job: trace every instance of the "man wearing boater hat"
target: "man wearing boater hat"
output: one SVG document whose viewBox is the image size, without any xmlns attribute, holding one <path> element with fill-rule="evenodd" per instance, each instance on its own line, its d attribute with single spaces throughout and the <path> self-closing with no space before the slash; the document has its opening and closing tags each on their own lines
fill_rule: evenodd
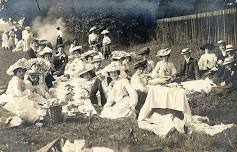
<svg viewBox="0 0 237 152">
<path fill-rule="evenodd" d="M 226 42 L 224 40 L 220 40 L 217 42 L 219 47 L 219 52 L 217 54 L 217 64 L 221 66 L 222 66 L 223 63 L 226 56 L 226 51 L 225 53 L 226 47 Z"/>
<path fill-rule="evenodd" d="M 147 61 L 147 65 L 145 70 L 145 74 L 147 74 L 151 73 L 155 66 L 154 60 L 153 62 L 150 58 L 149 60 L 149 54 L 151 50 L 151 48 L 147 47 L 145 47 L 143 48 L 139 51 L 138 50 L 137 55 L 141 57 L 143 59 Z"/>
<path fill-rule="evenodd" d="M 181 64 L 179 73 L 176 75 L 181 78 L 179 79 L 182 81 L 192 80 L 196 80 L 200 79 L 199 67 L 198 66 L 197 60 L 191 57 L 191 52 L 193 51 L 189 48 L 186 48 L 182 50 L 181 55 L 183 55 L 184 59 L 183 63 Z"/>
</svg>

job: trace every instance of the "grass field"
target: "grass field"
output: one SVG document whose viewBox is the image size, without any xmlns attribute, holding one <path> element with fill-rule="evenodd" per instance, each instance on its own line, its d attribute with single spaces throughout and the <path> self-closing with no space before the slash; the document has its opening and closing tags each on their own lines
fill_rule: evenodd
<svg viewBox="0 0 237 152">
<path fill-rule="evenodd" d="M 17 128 L 13 128 L 9 129 L 5 128 L 0 129 L 0 151 L 10 151 L 15 152 L 20 151 L 24 152 L 37 150 L 56 138 L 60 137 L 67 138 L 71 140 L 76 139 L 87 139 L 87 146 L 106 146 L 117 150 L 126 152 L 129 151 L 133 152 L 144 151 L 144 149 L 152 147 L 157 147 L 161 148 L 165 151 L 179 152 L 202 152 L 206 151 L 213 152 L 224 152 L 237 151 L 237 127 L 234 127 L 212 137 L 207 135 L 194 133 L 191 135 L 182 135 L 177 132 L 168 136 L 167 138 L 161 140 L 158 136 L 151 132 L 139 129 L 136 120 L 130 118 L 126 118 L 118 120 L 109 120 L 100 118 L 95 116 L 89 119 L 82 120 L 77 123 L 72 123 L 70 122 L 39 128 L 35 126 L 28 126 Z M 226 95 L 209 95 L 197 94 L 190 96 L 188 96 L 193 115 L 208 116 L 212 124 L 229 123 L 237 123 L 237 99 L 236 97 L 237 93 L 233 93 Z M 1 72 L 0 76 L 1 84 L 5 84 L 9 81 L 10 77 L 5 74 L 5 70 L 18 58 L 19 58 L 23 55 L 21 54 L 0 51 L 0 66 Z M 178 66 L 181 60 L 179 53 L 182 49 L 180 47 L 172 46 L 173 51 L 170 59 Z M 151 56 L 156 61 L 158 60 L 155 56 L 157 49 L 161 47 L 154 42 L 147 44 L 147 45 L 152 47 L 153 51 Z M 135 51 L 144 46 L 145 45 L 139 45 L 139 46 L 128 48 L 128 51 Z M 194 56 L 197 57 L 201 54 L 199 51 L 194 52 Z"/>
</svg>

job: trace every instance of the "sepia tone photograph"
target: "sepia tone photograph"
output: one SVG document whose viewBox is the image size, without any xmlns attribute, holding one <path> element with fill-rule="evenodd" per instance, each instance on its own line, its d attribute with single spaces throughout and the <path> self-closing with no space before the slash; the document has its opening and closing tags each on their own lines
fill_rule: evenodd
<svg viewBox="0 0 237 152">
<path fill-rule="evenodd" d="M 0 0 L 0 152 L 237 152 L 237 0 Z"/>
</svg>

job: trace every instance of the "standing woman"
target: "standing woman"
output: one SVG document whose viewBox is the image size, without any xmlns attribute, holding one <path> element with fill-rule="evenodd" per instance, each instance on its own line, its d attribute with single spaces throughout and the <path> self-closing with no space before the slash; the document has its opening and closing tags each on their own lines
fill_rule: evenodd
<svg viewBox="0 0 237 152">
<path fill-rule="evenodd" d="M 3 50 L 8 50 L 9 48 L 9 39 L 7 31 L 4 31 L 3 35 L 2 33 L 2 46 Z"/>
<path fill-rule="evenodd" d="M 109 31 L 108 30 L 104 30 L 100 33 L 103 35 L 104 35 L 102 42 L 102 46 L 103 48 L 102 52 L 105 58 L 105 59 L 109 59 L 109 58 L 111 54 L 110 48 L 111 42 L 111 40 L 108 35 L 109 33 Z"/>
<path fill-rule="evenodd" d="M 101 113 L 101 117 L 112 119 L 115 119 L 123 117 L 128 117 L 133 114 L 135 114 L 135 108 L 137 104 L 138 100 L 138 96 L 136 91 L 132 88 L 127 78 L 120 78 L 120 67 L 115 65 L 108 65 L 110 66 L 106 68 L 107 72 L 112 79 L 112 83 L 111 81 L 109 88 L 110 87 L 108 94 L 108 98 L 103 110 Z"/>
<path fill-rule="evenodd" d="M 9 41 L 8 39 L 9 43 L 9 47 L 11 51 L 13 50 L 15 42 L 15 36 L 14 29 L 11 29 L 9 33 Z"/>
<path fill-rule="evenodd" d="M 95 32 L 97 28 L 95 26 L 93 27 L 89 30 L 90 35 L 89 33 L 89 35 L 88 42 L 90 47 L 92 48 L 92 46 L 98 44 L 98 41 L 99 37 Z"/>
</svg>

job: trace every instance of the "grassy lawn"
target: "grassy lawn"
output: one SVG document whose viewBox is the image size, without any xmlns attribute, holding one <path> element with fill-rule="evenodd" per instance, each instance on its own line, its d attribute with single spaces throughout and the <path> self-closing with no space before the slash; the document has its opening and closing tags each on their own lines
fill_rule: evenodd
<svg viewBox="0 0 237 152">
<path fill-rule="evenodd" d="M 20 151 L 24 152 L 31 151 L 35 151 L 58 137 L 67 138 L 71 140 L 76 139 L 86 139 L 87 143 L 87 146 L 106 146 L 123 152 L 131 151 L 138 152 L 151 147 L 158 147 L 163 148 L 164 151 L 183 152 L 202 152 L 206 151 L 213 152 L 222 152 L 237 151 L 237 127 L 234 127 L 212 137 L 204 134 L 193 133 L 192 135 L 182 135 L 177 132 L 166 137 L 168 138 L 162 139 L 153 133 L 148 131 L 142 130 L 138 128 L 137 121 L 131 118 L 127 118 L 116 120 L 111 120 L 103 119 L 95 116 L 89 119 L 92 120 L 80 118 L 77 123 L 70 122 L 39 128 L 35 126 L 29 126 L 9 129 L 5 128 L 0 129 L 0 151 L 10 151 L 15 152 Z M 205 95 L 197 94 L 190 96 L 188 96 L 193 115 L 208 116 L 212 124 L 229 123 L 237 123 L 237 101 L 236 97 L 237 93 L 233 93 L 226 95 L 219 96 L 213 95 Z M 0 61 L 0 84 L 6 84 L 11 78 L 5 74 L 6 69 L 19 58 L 23 55 L 23 54 L 0 51 L 1 60 Z M 173 51 L 170 59 L 178 66 L 180 62 L 181 57 L 180 55 L 181 47 L 172 46 Z M 152 58 L 156 61 L 158 60 L 155 56 L 157 49 L 162 47 L 153 42 L 148 45 L 154 50 L 151 54 Z M 128 48 L 128 51 L 135 51 L 144 46 L 143 44 L 135 47 Z M 200 55 L 200 51 L 194 51 L 194 56 L 197 57 Z"/>
</svg>

